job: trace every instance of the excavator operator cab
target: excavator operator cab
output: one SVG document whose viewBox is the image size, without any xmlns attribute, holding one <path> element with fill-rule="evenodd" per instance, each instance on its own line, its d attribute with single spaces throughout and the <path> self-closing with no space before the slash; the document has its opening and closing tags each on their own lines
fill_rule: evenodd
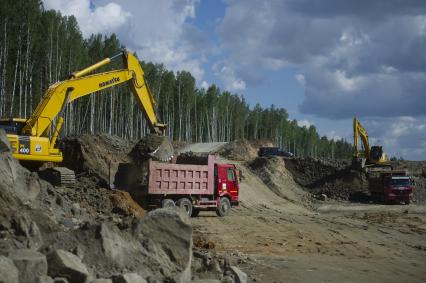
<svg viewBox="0 0 426 283">
<path fill-rule="evenodd" d="M 372 146 L 371 148 L 370 155 L 372 160 L 374 161 L 378 161 L 382 159 L 383 154 L 383 150 L 382 146 Z"/>
<path fill-rule="evenodd" d="M 14 118 L 8 118 L 4 119 L 0 119 L 0 129 L 4 129 L 5 130 L 7 134 L 20 135 L 22 132 L 23 127 L 26 125 L 26 119 Z"/>
</svg>

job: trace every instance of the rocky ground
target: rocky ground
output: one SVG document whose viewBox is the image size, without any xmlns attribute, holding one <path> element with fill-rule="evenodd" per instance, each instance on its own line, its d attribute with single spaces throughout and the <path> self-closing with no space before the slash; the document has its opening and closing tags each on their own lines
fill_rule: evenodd
<svg viewBox="0 0 426 283">
<path fill-rule="evenodd" d="M 103 164 L 108 164 L 109 160 L 102 158 L 96 160 L 90 153 L 80 160 L 83 167 L 87 166 L 91 170 L 83 170 L 77 174 L 77 184 L 76 188 L 54 187 L 20 165 L 11 155 L 8 142 L 4 132 L 0 130 L 0 232 L 0 282 L 137 282 L 219 282 L 223 280 L 227 282 L 243 282 L 245 274 L 237 267 L 230 264 L 226 257 L 220 256 L 213 258 L 204 252 L 193 253 L 193 229 L 188 217 L 182 211 L 174 209 L 158 209 L 148 213 L 137 204 L 127 192 L 110 189 L 104 186 L 105 180 L 102 174 Z M 104 154 L 102 145 L 97 137 L 98 155 Z M 81 154 L 81 139 L 76 148 Z M 200 280 L 207 277 L 212 280 Z"/>
<path fill-rule="evenodd" d="M 76 137 L 63 140 L 65 164 L 77 172 L 77 184 L 76 188 L 54 187 L 18 164 L 11 156 L 3 133 L 0 133 L 0 270 L 0 282 L 262 282 L 422 282 L 426 280 L 425 264 L 426 248 L 425 163 L 401 162 L 394 165 L 400 168 L 408 168 L 415 177 L 418 188 L 412 205 L 386 205 L 367 201 L 366 181 L 361 173 L 349 170 L 347 161 L 305 159 L 257 158 L 256 153 L 259 146 L 270 145 L 269 141 L 199 144 L 188 145 L 179 144 L 180 152 L 215 153 L 220 155 L 220 161 L 236 163 L 242 174 L 240 195 L 241 205 L 224 218 L 217 217 L 214 212 L 201 212 L 198 217 L 189 219 L 178 210 L 156 210 L 148 212 L 143 202 L 144 194 L 139 191 L 143 186 L 144 155 L 140 151 L 150 146 L 149 142 L 129 142 L 105 135 Z M 134 173 L 131 178 L 122 174 L 122 166 L 137 159 L 138 164 L 125 171 Z"/>
</svg>

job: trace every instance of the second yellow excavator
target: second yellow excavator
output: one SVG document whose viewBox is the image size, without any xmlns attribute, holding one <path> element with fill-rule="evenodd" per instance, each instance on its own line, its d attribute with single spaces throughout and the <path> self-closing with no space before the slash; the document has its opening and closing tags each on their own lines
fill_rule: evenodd
<svg viewBox="0 0 426 283">
<path fill-rule="evenodd" d="M 58 147 L 56 142 L 64 120 L 63 116 L 66 105 L 76 99 L 126 82 L 134 95 L 143 112 L 152 134 L 163 135 L 167 125 L 160 123 L 155 111 L 155 101 L 145 80 L 143 70 L 137 58 L 129 52 L 125 51 L 119 54 L 101 61 L 80 71 L 71 74 L 69 79 L 57 82 L 49 87 L 31 117 L 27 119 L 18 118 L 0 119 L 0 127 L 5 130 L 12 149 L 13 156 L 26 164 L 36 168 L 46 163 L 59 163 L 63 161 L 62 153 Z M 89 74 L 99 68 L 108 64 L 114 59 L 119 57 L 123 58 L 124 68 L 116 70 L 94 74 Z M 73 182 L 73 172 L 66 168 L 56 167 L 60 174 L 63 182 Z M 157 159 L 164 160 L 172 157 L 174 147 L 170 145 L 167 149 L 156 151 L 164 154 Z"/>
<path fill-rule="evenodd" d="M 371 146 L 370 148 L 368 135 L 367 132 L 355 116 L 353 120 L 354 142 L 354 149 L 353 158 L 354 164 L 359 165 L 363 168 L 367 166 L 381 167 L 389 167 L 390 163 L 387 154 L 383 150 L 382 146 L 378 145 Z M 358 151 L 358 138 L 360 137 L 363 145 L 363 149 Z"/>
</svg>

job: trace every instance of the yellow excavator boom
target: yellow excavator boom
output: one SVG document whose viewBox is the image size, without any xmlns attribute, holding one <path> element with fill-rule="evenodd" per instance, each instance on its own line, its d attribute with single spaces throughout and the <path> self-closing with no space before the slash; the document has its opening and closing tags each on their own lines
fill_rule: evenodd
<svg viewBox="0 0 426 283">
<path fill-rule="evenodd" d="M 53 84 L 48 90 L 30 118 L 27 120 L 26 125 L 23 129 L 23 134 L 40 137 L 45 136 L 50 127 L 54 119 L 65 107 L 69 103 L 76 99 L 113 86 L 127 82 L 129 86 L 145 115 L 152 133 L 162 134 L 165 129 L 165 125 L 159 122 L 155 110 L 155 102 L 149 88 L 144 79 L 144 73 L 138 59 L 129 52 L 123 52 L 122 54 L 125 69 L 90 75 L 87 74 L 111 62 L 117 55 L 111 58 L 105 59 L 93 65 L 78 72 L 72 74 L 70 79 Z"/>
<path fill-rule="evenodd" d="M 75 72 L 70 75 L 69 79 L 52 84 L 42 98 L 32 115 L 28 120 L 16 119 L 17 118 L 0 121 L 0 126 L 7 128 L 9 130 L 8 137 L 12 147 L 14 157 L 20 160 L 27 161 L 50 162 L 62 162 L 62 154 L 55 144 L 63 123 L 63 113 L 67 104 L 79 98 L 123 83 L 127 83 L 144 114 L 151 132 L 158 135 L 164 135 L 166 125 L 161 123 L 156 115 L 154 99 L 144 77 L 144 72 L 137 58 L 129 52 L 124 51 L 115 56 L 103 60 L 80 71 Z M 104 72 L 96 74 L 89 74 L 97 69 L 108 64 L 117 57 L 122 57 L 124 65 L 123 69 Z M 53 125 L 53 133 L 50 132 Z"/>
</svg>

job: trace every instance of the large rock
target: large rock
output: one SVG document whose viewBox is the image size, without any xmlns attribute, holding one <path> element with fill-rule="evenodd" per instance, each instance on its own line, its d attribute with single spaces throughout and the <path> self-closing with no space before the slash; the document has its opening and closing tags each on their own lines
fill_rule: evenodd
<svg viewBox="0 0 426 283">
<path fill-rule="evenodd" d="M 121 267 L 125 267 L 131 265 L 137 255 L 136 252 L 141 249 L 140 243 L 136 239 L 127 237 L 128 238 L 123 238 L 120 231 L 114 224 L 108 223 L 102 223 L 100 230 L 100 235 L 102 242 L 102 246 L 105 256 L 117 264 Z"/>
<path fill-rule="evenodd" d="M 54 280 L 49 276 L 39 276 L 35 279 L 35 283 L 54 283 Z"/>
<path fill-rule="evenodd" d="M 92 283 L 113 283 L 112 279 L 99 278 L 94 280 L 93 279 Z"/>
<path fill-rule="evenodd" d="M 148 248 L 151 244 L 151 250 L 156 250 L 161 249 L 164 255 L 166 255 L 171 263 L 175 265 L 177 270 L 172 278 L 177 282 L 189 282 L 191 279 L 192 241 L 192 228 L 187 215 L 178 209 L 156 209 L 158 210 L 151 211 L 146 218 L 136 224 L 134 228 L 134 233 L 138 235 L 143 240 Z M 144 241 L 148 237 L 149 241 Z"/>
<path fill-rule="evenodd" d="M 30 172 L 19 164 L 18 160 L 13 157 L 10 148 L 10 144 L 7 138 L 7 136 L 4 130 L 0 128 L 0 190 L 4 190 L 15 193 L 22 201 L 33 201 L 39 194 L 41 186 L 41 182 L 36 174 Z"/>
<path fill-rule="evenodd" d="M 136 273 L 128 273 L 124 274 L 114 277 L 113 282 L 116 283 L 147 283 L 147 281 Z"/>
<path fill-rule="evenodd" d="M 39 229 L 37 224 L 33 221 L 31 219 L 27 214 L 17 214 L 12 217 L 11 222 L 12 227 L 16 236 L 25 236 L 26 240 L 26 247 L 33 249 L 37 249 L 43 244 L 43 240 Z"/>
<path fill-rule="evenodd" d="M 0 256 L 0 283 L 17 283 L 18 281 L 18 271 L 13 262 L 13 261 L 3 256 Z"/>
<path fill-rule="evenodd" d="M 228 266 L 225 272 L 225 277 L 229 276 L 233 279 L 235 283 L 246 283 L 247 281 L 247 275 L 237 267 L 235 266 Z"/>
<path fill-rule="evenodd" d="M 48 274 L 53 277 L 63 277 L 67 279 L 70 283 L 74 283 L 85 282 L 89 274 L 89 273 L 86 267 L 77 256 L 73 254 L 63 250 L 56 250 L 47 255 L 48 265 Z"/>
<path fill-rule="evenodd" d="M 31 282 L 35 277 L 47 275 L 47 263 L 46 256 L 36 251 L 28 249 L 22 249 L 18 250 L 15 250 L 9 254 L 9 258 L 12 260 L 19 271 L 19 282 Z"/>
</svg>

